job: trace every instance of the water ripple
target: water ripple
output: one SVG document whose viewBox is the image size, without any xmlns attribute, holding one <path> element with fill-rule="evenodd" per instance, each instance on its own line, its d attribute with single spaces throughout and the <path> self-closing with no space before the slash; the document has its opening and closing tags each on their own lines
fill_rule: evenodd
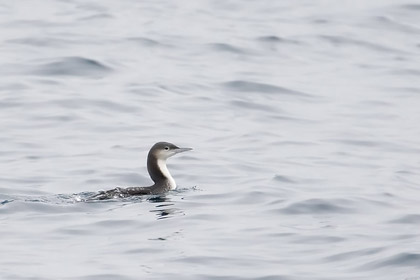
<svg viewBox="0 0 420 280">
<path fill-rule="evenodd" d="M 264 83 L 253 82 L 241 80 L 236 80 L 234 81 L 230 81 L 223 84 L 228 89 L 241 92 L 250 92 L 273 93 L 277 93 L 296 96 L 303 97 L 310 97 L 310 95 L 305 93 L 278 86 Z"/>
<path fill-rule="evenodd" d="M 382 44 L 378 44 L 371 42 L 344 37 L 341 36 L 321 35 L 320 38 L 329 42 L 333 44 L 339 45 L 350 46 L 356 46 L 365 48 L 376 52 L 395 53 L 400 53 L 398 54 L 404 53 L 406 53 L 402 51 L 394 48 L 387 47 Z"/>
<path fill-rule="evenodd" d="M 120 274 L 104 273 L 102 274 L 94 274 L 86 275 L 79 277 L 69 277 L 63 278 L 61 279 L 72 280 L 133 280 L 137 278 L 128 277 Z"/>
<path fill-rule="evenodd" d="M 406 9 L 411 12 L 412 11 L 420 10 L 420 4 L 404 4 L 406 5 L 402 5 L 400 6 L 404 9 Z"/>
<path fill-rule="evenodd" d="M 274 35 L 270 35 L 268 36 L 262 36 L 257 38 L 257 40 L 262 41 L 260 42 L 273 43 L 289 44 L 293 44 L 298 45 L 303 43 L 297 40 L 289 39 L 288 39 L 280 37 Z"/>
<path fill-rule="evenodd" d="M 289 214 L 328 214 L 347 213 L 351 213 L 355 211 L 355 210 L 346 205 L 351 204 L 351 201 L 346 200 L 342 199 L 307 199 L 307 200 L 296 202 L 280 210 L 284 213 Z"/>
<path fill-rule="evenodd" d="M 279 175 L 275 175 L 274 180 L 279 181 L 277 182 L 288 183 L 296 183 L 295 180 L 289 178 L 285 176 Z"/>
<path fill-rule="evenodd" d="M 111 112 L 132 113 L 138 110 L 138 108 L 129 104 L 123 104 L 115 100 L 97 99 L 86 99 L 86 98 L 82 100 L 78 98 L 65 99 L 52 100 L 50 102 L 53 104 L 59 105 L 59 107 L 66 108 L 76 109 L 83 108 L 96 108 L 104 114 L 108 114 Z"/>
<path fill-rule="evenodd" d="M 112 68 L 109 67 L 96 60 L 87 58 L 79 57 L 65 57 L 60 59 L 56 59 L 55 61 L 39 65 L 33 72 L 35 74 L 49 76 L 102 76 L 112 71 Z"/>
<path fill-rule="evenodd" d="M 147 47 L 171 47 L 170 45 L 162 43 L 160 41 L 152 39 L 145 37 L 129 37 L 131 38 L 127 38 L 127 41 L 139 44 L 140 45 Z"/>
<path fill-rule="evenodd" d="M 374 255 L 376 254 L 384 251 L 384 248 L 381 248 L 377 247 L 375 248 L 371 248 L 363 249 L 353 250 L 346 252 L 331 255 L 327 257 L 326 258 L 327 261 L 336 262 L 342 261 L 356 259 L 354 258 L 359 258 L 365 256 Z"/>
<path fill-rule="evenodd" d="M 367 264 L 362 266 L 363 269 L 373 269 L 396 267 L 407 267 L 420 268 L 420 254 L 416 253 L 408 253 L 404 252 L 406 253 L 399 253 L 392 256 L 383 258 L 383 259 L 367 263 Z"/>
<path fill-rule="evenodd" d="M 274 111 L 275 109 L 276 108 L 265 104 L 259 104 L 254 101 L 255 102 L 240 100 L 235 100 L 230 102 L 231 105 L 242 109 L 247 109 L 265 111 Z"/>
<path fill-rule="evenodd" d="M 416 225 L 420 224 L 420 214 L 407 214 L 397 219 L 391 220 L 390 223 L 408 224 L 411 224 Z"/>
<path fill-rule="evenodd" d="M 66 39 L 62 39 L 53 37 L 28 37 L 24 38 L 21 38 L 9 40 L 8 39 L 7 43 L 23 45 L 27 45 L 37 47 L 50 47 L 55 48 L 68 47 L 70 43 L 71 44 L 77 44 L 77 41 L 70 40 Z"/>
<path fill-rule="evenodd" d="M 247 51 L 241 48 L 234 46 L 230 44 L 224 43 L 213 43 L 208 45 L 211 47 L 209 48 L 213 49 L 217 51 L 231 53 L 238 54 L 242 54 L 249 53 L 249 51 Z"/>
</svg>

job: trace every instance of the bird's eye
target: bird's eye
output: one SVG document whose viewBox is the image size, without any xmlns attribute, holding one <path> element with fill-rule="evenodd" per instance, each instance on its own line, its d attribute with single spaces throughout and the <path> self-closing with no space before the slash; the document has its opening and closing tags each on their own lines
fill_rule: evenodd
<svg viewBox="0 0 420 280">
<path fill-rule="evenodd" d="M 165 150 L 169 150 L 169 147 L 167 146 L 166 145 Z"/>
</svg>

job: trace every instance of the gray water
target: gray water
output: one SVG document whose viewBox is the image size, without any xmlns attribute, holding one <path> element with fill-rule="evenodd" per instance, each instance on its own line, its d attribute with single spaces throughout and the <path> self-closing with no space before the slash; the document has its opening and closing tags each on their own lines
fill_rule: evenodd
<svg viewBox="0 0 420 280">
<path fill-rule="evenodd" d="M 420 2 L 415 0 L 289 1 L 118 1 L 46 0 L 42 1 L 3 1 L 0 5 L 0 237 L 0 279 L 297 279 L 386 279 L 420 280 L 420 125 Z M 100 190 L 117 187 L 150 185 L 145 162 L 148 150 L 156 141 L 168 141 L 195 150 L 170 158 L 168 165 L 180 188 L 161 197 L 139 197 L 98 202 L 83 202 L 86 197 Z"/>
</svg>

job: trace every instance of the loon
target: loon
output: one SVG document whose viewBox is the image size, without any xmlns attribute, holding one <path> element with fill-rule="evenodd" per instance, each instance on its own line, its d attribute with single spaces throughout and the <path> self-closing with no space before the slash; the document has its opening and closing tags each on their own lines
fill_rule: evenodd
<svg viewBox="0 0 420 280">
<path fill-rule="evenodd" d="M 165 193 L 165 192 L 176 189 L 176 183 L 169 171 L 166 165 L 166 160 L 176 154 L 183 152 L 192 150 L 192 148 L 181 148 L 169 142 L 158 142 L 152 146 L 148 154 L 147 161 L 147 169 L 150 176 L 154 183 L 153 185 L 146 187 L 134 187 L 122 188 L 118 187 L 114 189 L 106 191 L 102 191 L 90 198 L 96 200 L 102 200 L 120 197 L 125 197 L 141 195 L 152 195 Z"/>
</svg>

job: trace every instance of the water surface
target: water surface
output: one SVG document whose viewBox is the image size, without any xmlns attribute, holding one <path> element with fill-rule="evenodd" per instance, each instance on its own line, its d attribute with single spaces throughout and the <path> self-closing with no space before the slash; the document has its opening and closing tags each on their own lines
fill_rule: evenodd
<svg viewBox="0 0 420 280">
<path fill-rule="evenodd" d="M 420 5 L 415 1 L 199 1 L 49 1 L 8 2 L 0 5 L 1 62 L 0 99 L 0 273 L 0 279 L 285 279 L 289 280 L 330 279 L 420 279 L 420 251 L 418 247 L 420 160 L 420 85 Z M 180 189 L 159 197 L 145 197 L 84 203 L 83 199 L 99 190 L 123 186 L 142 186 L 151 184 L 146 169 L 146 154 L 156 141 L 169 141 L 195 150 L 170 159 L 169 167 Z"/>
</svg>

